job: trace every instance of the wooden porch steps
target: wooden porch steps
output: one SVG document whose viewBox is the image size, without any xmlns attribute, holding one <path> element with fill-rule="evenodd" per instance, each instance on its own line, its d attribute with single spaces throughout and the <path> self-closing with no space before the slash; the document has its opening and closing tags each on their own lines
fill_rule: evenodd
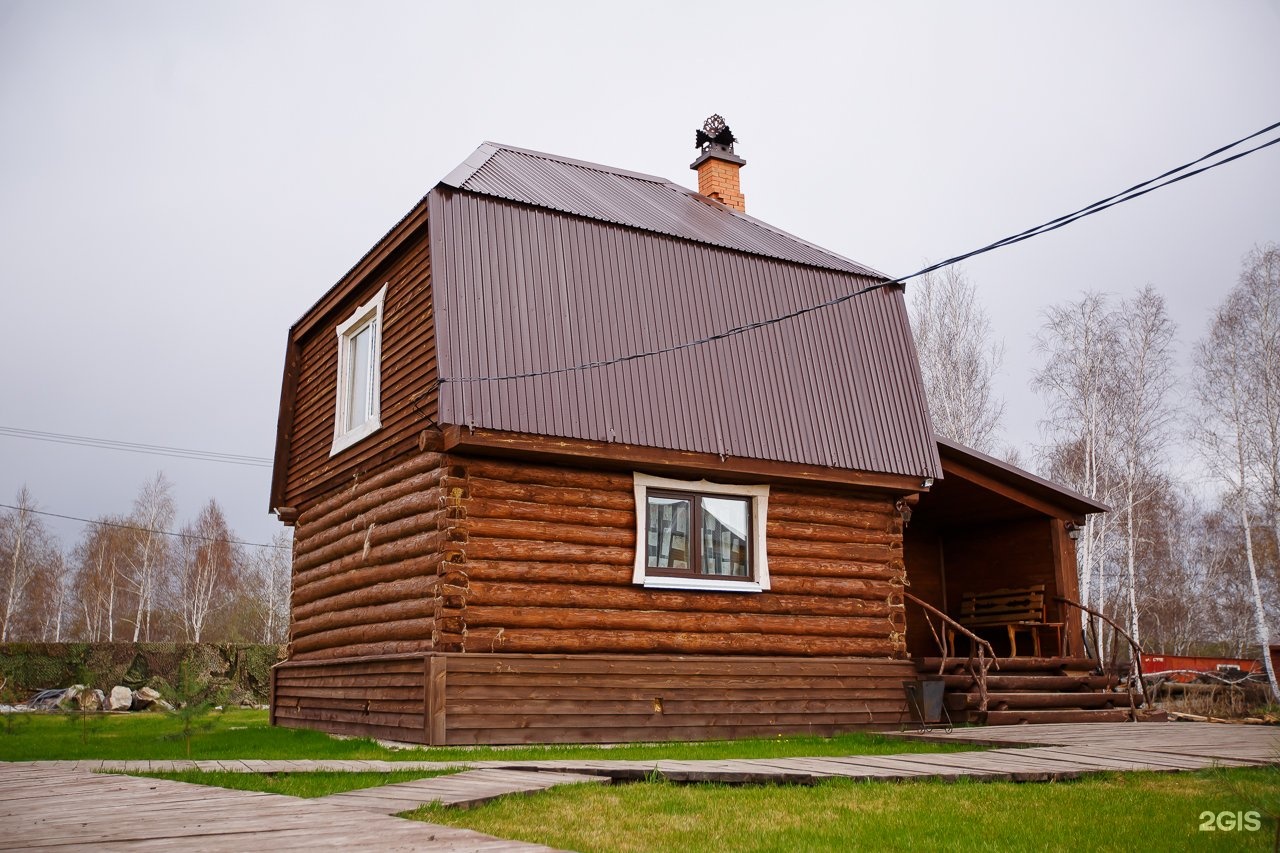
<svg viewBox="0 0 1280 853">
<path fill-rule="evenodd" d="M 988 692 L 988 711 L 1051 709 L 1061 708 L 1064 701 L 1062 693 L 1050 692 Z M 1126 694 L 1107 692 L 1082 692 L 1069 694 L 1070 705 L 1079 708 L 1101 708 L 1128 707 L 1128 698 Z M 975 691 L 965 693 L 949 692 L 945 697 L 945 702 L 949 710 L 956 711 L 978 710 L 981 696 Z"/>
<path fill-rule="evenodd" d="M 1111 676 L 1081 674 L 1077 675 L 1046 675 L 989 670 L 987 676 L 987 688 L 989 692 L 1029 692 L 1078 693 L 1105 690 L 1117 685 L 1117 679 Z M 975 676 L 967 674 L 943 675 L 948 691 L 976 689 L 977 683 Z"/>
<path fill-rule="evenodd" d="M 986 713 L 980 711 L 981 697 L 968 658 L 934 658 L 917 659 L 916 665 L 921 677 L 937 677 L 940 670 L 945 684 L 944 703 L 954 721 L 993 725 L 1047 723 L 1118 722 L 1133 719 L 1128 694 L 1117 690 L 1118 680 L 1115 676 L 1098 674 L 1095 661 L 1087 658 L 1050 657 L 998 658 L 988 670 L 986 682 L 988 697 Z"/>
<path fill-rule="evenodd" d="M 1090 672 L 1098 666 L 1093 659 L 1085 657 L 1018 657 L 1014 658 L 997 658 L 999 669 L 993 668 L 992 672 L 1018 672 L 1023 671 L 1046 672 Z M 968 658 L 958 657 L 949 657 L 945 659 L 938 657 L 925 657 L 915 659 L 918 671 L 936 673 L 941 666 L 948 672 L 963 672 L 968 670 Z"/>
</svg>

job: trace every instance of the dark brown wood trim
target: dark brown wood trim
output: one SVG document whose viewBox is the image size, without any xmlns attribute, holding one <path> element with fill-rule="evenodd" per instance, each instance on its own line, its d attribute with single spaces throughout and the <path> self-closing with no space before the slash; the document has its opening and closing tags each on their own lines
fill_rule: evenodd
<svg viewBox="0 0 1280 853">
<path fill-rule="evenodd" d="M 1074 600 L 1078 600 L 1078 572 L 1074 541 L 1070 539 L 1065 527 L 1065 522 L 1059 519 L 1049 519 L 1055 582 L 1059 595 Z M 1083 638 L 1079 614 L 1074 609 L 1059 605 L 1060 611 L 1059 618 L 1066 623 L 1066 639 L 1067 649 L 1059 649 L 1060 654 L 1082 654 L 1083 650 Z"/>
<path fill-rule="evenodd" d="M 280 405 L 277 423 L 277 432 L 268 512 L 272 512 L 282 504 L 287 481 L 289 458 L 292 438 L 293 420 L 299 374 L 298 365 L 300 353 L 300 346 L 294 338 L 288 339 L 284 364 Z"/>
<path fill-rule="evenodd" d="M 1029 494 L 1025 491 L 984 474 L 975 469 L 951 460 L 943 459 L 944 476 L 954 475 L 1050 517 L 1065 521 L 1077 518 L 1075 513 L 1059 505 L 1042 500 Z"/>
<path fill-rule="evenodd" d="M 760 480 L 851 487 L 895 494 L 922 492 L 920 477 L 831 468 L 807 464 L 719 456 L 714 454 L 483 429 L 472 430 L 454 425 L 442 427 L 444 450 L 514 458 L 533 458 L 562 464 L 621 470 L 642 469 L 676 474 L 685 479 L 708 479 L 730 482 L 756 483 Z"/>
<path fill-rule="evenodd" d="M 334 311 L 344 304 L 353 292 L 366 283 L 366 279 L 392 258 L 427 222 L 427 197 L 423 197 L 403 219 L 376 243 L 372 249 L 306 312 L 290 331 L 292 340 L 299 341 L 306 337 Z"/>
<path fill-rule="evenodd" d="M 278 670 L 280 664 L 276 664 L 271 670 L 268 707 L 269 713 L 269 726 L 276 726 L 276 709 L 277 705 L 276 701 Z"/>
</svg>

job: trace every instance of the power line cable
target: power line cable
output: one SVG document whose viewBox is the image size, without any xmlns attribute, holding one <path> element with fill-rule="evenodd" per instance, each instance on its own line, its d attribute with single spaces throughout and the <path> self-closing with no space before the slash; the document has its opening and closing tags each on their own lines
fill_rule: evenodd
<svg viewBox="0 0 1280 853">
<path fill-rule="evenodd" d="M 257 467 L 268 467 L 273 464 L 270 458 L 140 443 L 42 431 L 14 427 L 0 426 L 0 435 L 70 445 L 109 449 L 135 453 Z"/>
<path fill-rule="evenodd" d="M 517 373 L 470 377 L 441 377 L 436 380 L 435 387 L 451 383 L 495 382 L 542 377 L 595 369 L 695 347 L 787 321 L 817 311 L 836 306 L 862 295 L 899 284 L 964 260 L 1047 233 L 1117 205 L 1234 161 L 1280 142 L 1280 137 L 1194 170 L 1186 171 L 1218 155 L 1280 127 L 1279 121 L 1187 163 L 1067 214 L 978 248 L 927 266 L 908 275 L 880 282 L 831 299 L 766 319 L 736 326 L 702 338 L 640 352 L 563 367 Z"/>
<path fill-rule="evenodd" d="M 1104 209 L 1116 203 L 1145 194 L 1145 192 L 1136 192 L 1197 165 L 1237 146 L 1280 127 L 1279 121 L 1245 137 L 1220 147 L 1197 159 L 1170 170 L 1154 178 L 1139 183 L 1120 192 L 1095 202 L 1071 213 L 1061 216 L 1035 227 L 995 242 L 978 251 L 989 251 L 1058 227 L 1058 223 L 1064 224 L 1089 213 Z M 1275 140 L 1226 159 L 1208 168 L 1223 164 L 1279 141 Z M 1183 178 L 1177 178 L 1159 186 L 1165 186 Z M 1205 170 L 1201 169 L 1183 176 L 1187 177 Z M 957 258 L 962 259 L 972 255 L 966 254 Z M 918 272 L 907 278 L 922 274 Z M 950 259 L 943 264 L 954 262 Z"/>
<path fill-rule="evenodd" d="M 192 539 L 210 542 L 225 542 L 232 544 L 280 550 L 289 550 L 291 546 L 247 542 L 243 541 L 160 530 L 104 520 L 93 520 L 29 508 L 0 503 L 0 507 L 51 517 L 81 522 L 88 524 L 99 525 L 169 536 L 177 538 Z"/>
</svg>

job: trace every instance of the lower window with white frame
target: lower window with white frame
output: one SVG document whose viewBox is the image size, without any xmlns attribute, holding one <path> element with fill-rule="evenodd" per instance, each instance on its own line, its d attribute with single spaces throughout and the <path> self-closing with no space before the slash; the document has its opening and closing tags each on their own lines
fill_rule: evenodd
<svg viewBox="0 0 1280 853">
<path fill-rule="evenodd" d="M 668 479 L 636 473 L 634 477 L 637 518 L 637 548 L 633 582 L 652 588 L 658 588 L 756 592 L 769 589 L 765 531 L 769 486 L 748 486 Z"/>
</svg>

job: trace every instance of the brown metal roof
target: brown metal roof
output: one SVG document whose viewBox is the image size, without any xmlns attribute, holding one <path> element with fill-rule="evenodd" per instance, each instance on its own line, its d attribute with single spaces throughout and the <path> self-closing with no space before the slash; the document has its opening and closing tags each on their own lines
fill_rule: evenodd
<svg viewBox="0 0 1280 853">
<path fill-rule="evenodd" d="M 447 186 L 748 253 L 882 279 L 888 276 L 807 242 L 663 178 L 487 142 L 441 182 Z"/>
<path fill-rule="evenodd" d="M 467 381 L 480 377 L 547 371 L 677 344 L 844 295 L 881 279 L 865 269 L 659 179 L 508 149 L 482 149 L 428 197 L 440 375 L 440 422 L 458 425 L 912 476 L 941 476 L 901 291 L 884 288 L 821 311 L 700 346 L 599 368 L 503 381 Z"/>
</svg>

